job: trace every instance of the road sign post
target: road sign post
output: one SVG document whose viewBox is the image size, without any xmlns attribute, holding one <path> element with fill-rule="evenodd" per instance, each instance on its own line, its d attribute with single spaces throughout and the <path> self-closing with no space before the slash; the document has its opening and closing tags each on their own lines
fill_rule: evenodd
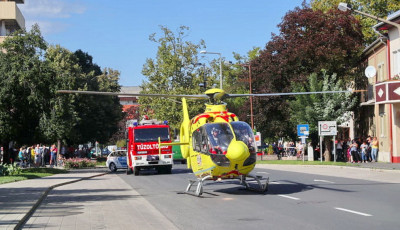
<svg viewBox="0 0 400 230">
<path fill-rule="evenodd" d="M 322 136 L 334 136 L 334 142 L 335 142 L 335 138 L 337 134 L 337 122 L 335 121 L 319 121 L 318 124 L 318 131 L 320 138 L 320 153 L 321 163 L 322 161 Z M 336 162 L 336 152 L 335 143 L 333 149 L 334 153 L 334 159 Z"/>
</svg>

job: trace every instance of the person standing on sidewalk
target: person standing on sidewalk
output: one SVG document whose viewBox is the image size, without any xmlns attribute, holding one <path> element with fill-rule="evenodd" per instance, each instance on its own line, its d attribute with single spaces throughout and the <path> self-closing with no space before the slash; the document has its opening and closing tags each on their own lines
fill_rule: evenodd
<svg viewBox="0 0 400 230">
<path fill-rule="evenodd" d="M 51 146 L 50 153 L 50 166 L 57 166 L 57 149 L 55 145 L 54 144 Z"/>
<path fill-rule="evenodd" d="M 377 162 L 377 158 L 378 148 L 379 143 L 377 139 L 377 137 L 374 137 L 371 144 L 372 145 L 371 150 L 371 157 L 373 162 Z"/>
</svg>

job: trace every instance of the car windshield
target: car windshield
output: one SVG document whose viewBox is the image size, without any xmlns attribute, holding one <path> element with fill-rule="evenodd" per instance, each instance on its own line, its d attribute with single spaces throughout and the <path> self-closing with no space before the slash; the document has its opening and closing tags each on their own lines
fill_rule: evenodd
<svg viewBox="0 0 400 230">
<path fill-rule="evenodd" d="M 207 133 L 208 138 L 211 145 L 214 149 L 217 149 L 222 151 L 222 153 L 227 151 L 227 149 L 230 143 L 233 138 L 233 135 L 230 127 L 228 123 L 211 123 L 205 125 L 205 129 Z"/>
<path fill-rule="evenodd" d="M 252 151 L 251 150 L 256 148 L 254 135 L 251 128 L 247 123 L 240 121 L 235 121 L 237 122 L 232 122 L 230 123 L 234 131 L 236 138 L 236 140 L 241 141 L 242 141 L 248 146 L 250 151 Z"/>
<path fill-rule="evenodd" d="M 159 136 L 162 142 L 163 141 L 169 141 L 170 139 L 169 130 L 166 126 L 165 128 L 151 128 L 135 129 L 134 134 L 134 138 L 135 142 L 154 142 L 158 141 Z"/>
</svg>

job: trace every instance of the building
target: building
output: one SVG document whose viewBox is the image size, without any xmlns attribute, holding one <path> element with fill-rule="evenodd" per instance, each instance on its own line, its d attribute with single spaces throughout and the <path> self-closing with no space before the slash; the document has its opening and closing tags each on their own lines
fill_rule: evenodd
<svg viewBox="0 0 400 230">
<path fill-rule="evenodd" d="M 23 4 L 25 0 L 0 0 L 0 43 L 2 43 L 5 39 L 8 36 L 14 32 L 20 29 L 25 29 L 25 19 L 17 5 L 18 4 Z"/>
<path fill-rule="evenodd" d="M 122 109 L 123 111 L 128 113 L 128 119 L 133 119 L 133 117 L 135 117 L 133 113 L 138 112 L 138 109 L 139 105 L 137 101 L 138 101 L 138 97 L 134 96 L 119 96 L 120 103 L 123 107 Z M 139 94 L 141 90 L 142 89 L 138 86 L 122 86 L 120 92 L 120 93 L 124 93 Z"/>
<path fill-rule="evenodd" d="M 368 79 L 368 91 L 364 96 L 362 105 L 366 115 L 369 129 L 367 134 L 378 137 L 379 145 L 378 161 L 387 162 L 400 163 L 400 29 L 400 25 L 397 27 L 383 22 L 374 26 L 374 30 L 383 35 L 363 51 L 369 66 L 374 66 L 376 70 L 376 74 Z M 396 23 L 400 23 L 400 12 L 398 11 L 393 14 L 388 16 L 387 20 Z"/>
</svg>

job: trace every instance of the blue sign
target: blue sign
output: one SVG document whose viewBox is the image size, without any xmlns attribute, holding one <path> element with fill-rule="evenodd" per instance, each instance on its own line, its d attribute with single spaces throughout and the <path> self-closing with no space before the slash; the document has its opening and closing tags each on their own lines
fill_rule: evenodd
<svg viewBox="0 0 400 230">
<path fill-rule="evenodd" d="M 309 125 L 307 124 L 299 124 L 301 125 L 297 125 L 297 130 L 298 136 L 309 136 Z"/>
</svg>

